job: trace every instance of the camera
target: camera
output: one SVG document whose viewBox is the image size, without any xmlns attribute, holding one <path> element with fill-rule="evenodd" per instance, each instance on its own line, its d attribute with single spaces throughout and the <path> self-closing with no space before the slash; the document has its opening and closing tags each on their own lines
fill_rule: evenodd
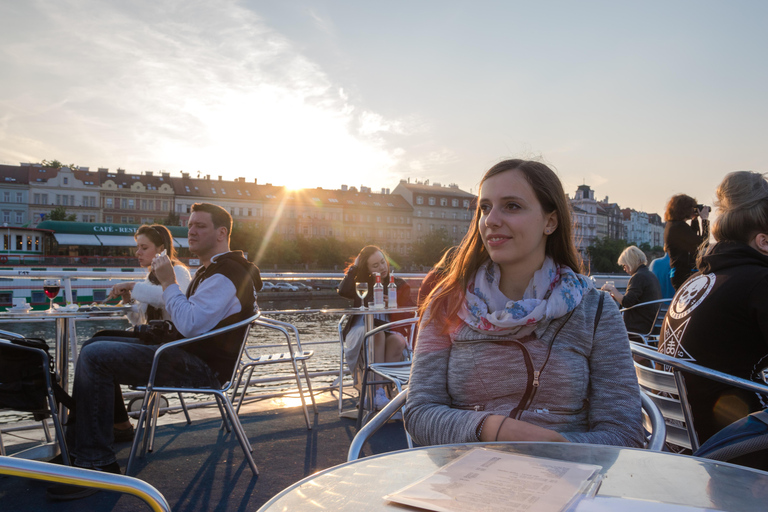
<svg viewBox="0 0 768 512">
<path fill-rule="evenodd" d="M 701 210 L 708 206 L 707 205 L 701 204 L 697 204 L 695 208 L 695 212 L 697 213 L 701 212 Z"/>
</svg>

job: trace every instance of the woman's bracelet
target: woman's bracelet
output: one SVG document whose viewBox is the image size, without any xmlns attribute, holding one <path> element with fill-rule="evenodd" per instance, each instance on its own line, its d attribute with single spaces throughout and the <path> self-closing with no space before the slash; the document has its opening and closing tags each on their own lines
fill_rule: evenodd
<svg viewBox="0 0 768 512">
<path fill-rule="evenodd" d="M 494 441 L 494 442 L 498 441 L 498 437 L 505 421 L 509 418 L 506 415 L 500 424 L 495 436 Z"/>
<path fill-rule="evenodd" d="M 481 440 L 481 436 L 484 425 L 489 416 L 485 416 L 479 425 L 476 430 L 476 437 L 478 442 L 482 441 Z"/>
</svg>

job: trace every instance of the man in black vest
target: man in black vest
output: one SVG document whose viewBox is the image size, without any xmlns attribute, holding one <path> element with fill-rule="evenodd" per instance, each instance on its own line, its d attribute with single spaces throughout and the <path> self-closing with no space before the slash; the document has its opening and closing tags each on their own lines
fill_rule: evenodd
<svg viewBox="0 0 768 512">
<path fill-rule="evenodd" d="M 243 257 L 242 252 L 229 250 L 229 241 L 232 225 L 231 215 L 223 208 L 209 203 L 195 203 L 188 223 L 190 251 L 200 258 L 201 264 L 185 296 L 178 287 L 171 262 L 166 255 L 156 258 L 153 267 L 163 289 L 165 308 L 170 314 L 175 327 L 183 337 L 191 337 L 246 319 L 256 311 L 256 292 L 262 288 L 258 269 Z M 77 420 L 67 428 L 67 442 L 76 466 L 118 474 L 120 470 L 112 447 L 114 382 L 132 385 L 145 385 L 148 379 L 154 354 L 159 346 L 101 341 L 86 346 L 79 356 L 73 387 Z M 229 379 L 236 364 L 244 330 L 239 329 L 214 341 L 188 345 L 184 348 L 170 349 L 162 360 L 156 384 L 190 387 L 219 386 Z M 96 493 L 95 489 L 56 484 L 47 490 L 52 499 L 66 500 L 77 499 Z"/>
</svg>

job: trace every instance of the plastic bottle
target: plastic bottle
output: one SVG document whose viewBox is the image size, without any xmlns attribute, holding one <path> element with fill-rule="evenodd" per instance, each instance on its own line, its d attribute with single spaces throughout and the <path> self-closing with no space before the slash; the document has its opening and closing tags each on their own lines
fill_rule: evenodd
<svg viewBox="0 0 768 512">
<path fill-rule="evenodd" d="M 374 273 L 376 281 L 373 288 L 373 294 L 374 302 L 372 308 L 375 309 L 384 309 L 383 290 L 383 286 L 381 280 L 381 275 L 378 273 Z"/>
<path fill-rule="evenodd" d="M 387 290 L 388 296 L 388 308 L 395 309 L 397 308 L 397 287 L 394 280 L 394 275 L 390 271 L 389 278 L 389 282 Z"/>
</svg>

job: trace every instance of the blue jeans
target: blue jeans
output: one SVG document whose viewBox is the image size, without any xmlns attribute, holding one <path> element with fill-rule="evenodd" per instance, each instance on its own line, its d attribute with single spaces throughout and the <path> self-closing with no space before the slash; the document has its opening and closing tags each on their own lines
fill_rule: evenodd
<svg viewBox="0 0 768 512">
<path fill-rule="evenodd" d="M 161 346 L 109 341 L 94 341 L 82 349 L 77 363 L 72 394 L 76 404 L 75 422 L 70 421 L 66 433 L 67 442 L 76 465 L 82 467 L 105 466 L 117 461 L 112 447 L 113 437 L 114 396 L 116 383 L 131 385 L 147 385 L 155 351 Z M 156 381 L 157 386 L 202 387 L 220 388 L 220 384 L 207 364 L 197 357 L 179 348 L 166 350 L 159 363 Z"/>
</svg>

